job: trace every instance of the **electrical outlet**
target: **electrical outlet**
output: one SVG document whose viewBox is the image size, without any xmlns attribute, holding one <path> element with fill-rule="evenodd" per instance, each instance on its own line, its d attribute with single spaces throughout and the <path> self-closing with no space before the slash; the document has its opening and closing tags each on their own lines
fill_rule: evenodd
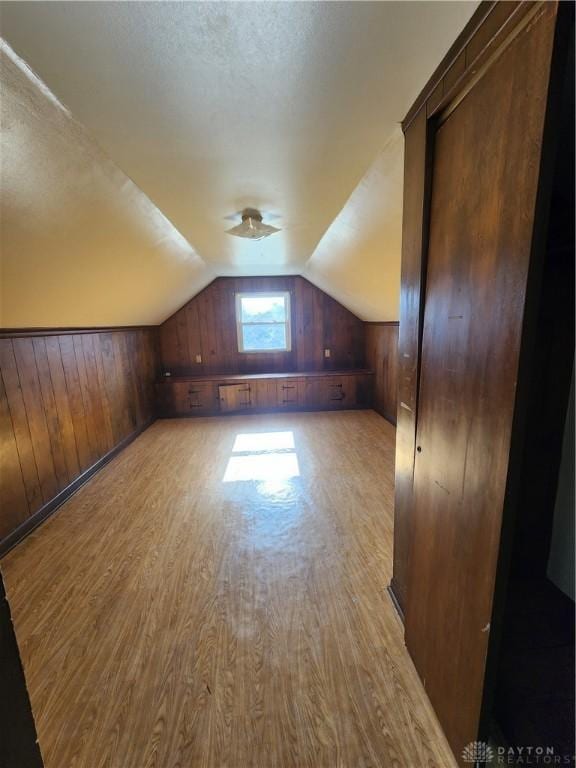
<svg viewBox="0 0 576 768">
<path fill-rule="evenodd" d="M 331 350 L 329 349 L 324 349 L 324 357 L 326 358 L 330 358 L 331 354 Z"/>
<path fill-rule="evenodd" d="M 195 357 L 196 364 L 197 363 L 202 363 L 202 358 L 201 354 L 197 354 Z"/>
</svg>

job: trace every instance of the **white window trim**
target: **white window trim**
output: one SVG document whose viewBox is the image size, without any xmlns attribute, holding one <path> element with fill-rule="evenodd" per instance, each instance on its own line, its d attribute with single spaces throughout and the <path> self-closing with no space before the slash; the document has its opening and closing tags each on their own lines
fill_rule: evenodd
<svg viewBox="0 0 576 768">
<path fill-rule="evenodd" d="M 248 291 L 235 294 L 235 303 L 238 349 L 240 353 L 249 354 L 260 354 L 284 352 L 291 352 L 291 296 L 289 291 Z M 257 298 L 264 297 L 270 298 L 283 297 L 285 302 L 285 308 L 286 318 L 285 322 L 272 321 L 265 323 L 243 323 L 241 319 L 241 302 L 243 298 Z M 284 325 L 286 330 L 286 346 L 273 349 L 244 349 L 243 334 L 242 330 L 244 325 L 259 325 L 264 324 L 268 325 L 273 324 Z"/>
</svg>

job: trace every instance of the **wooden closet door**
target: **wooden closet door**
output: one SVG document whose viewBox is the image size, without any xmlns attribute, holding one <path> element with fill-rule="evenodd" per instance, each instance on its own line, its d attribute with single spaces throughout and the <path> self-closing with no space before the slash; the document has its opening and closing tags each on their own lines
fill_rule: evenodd
<svg viewBox="0 0 576 768">
<path fill-rule="evenodd" d="M 534 220 L 556 7 L 547 5 L 524 28 L 436 131 L 434 156 L 414 482 L 413 530 L 406 611 L 406 643 L 457 759 L 467 743 L 477 739 L 507 476 L 524 306 Z"/>
</svg>

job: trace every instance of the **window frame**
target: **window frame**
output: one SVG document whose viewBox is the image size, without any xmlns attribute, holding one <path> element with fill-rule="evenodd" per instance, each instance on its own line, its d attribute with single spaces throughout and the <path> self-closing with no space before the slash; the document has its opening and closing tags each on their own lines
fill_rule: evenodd
<svg viewBox="0 0 576 768">
<path fill-rule="evenodd" d="M 268 354 L 287 353 L 292 351 L 292 339 L 291 326 L 292 322 L 291 313 L 291 295 L 290 291 L 245 291 L 235 293 L 235 307 L 238 349 L 239 353 L 244 354 Z M 278 297 L 284 298 L 285 312 L 285 320 L 282 322 L 277 321 L 257 322 L 242 322 L 242 299 L 247 298 L 276 298 Z M 246 325 L 285 325 L 286 347 L 270 349 L 244 349 L 243 327 Z"/>
</svg>

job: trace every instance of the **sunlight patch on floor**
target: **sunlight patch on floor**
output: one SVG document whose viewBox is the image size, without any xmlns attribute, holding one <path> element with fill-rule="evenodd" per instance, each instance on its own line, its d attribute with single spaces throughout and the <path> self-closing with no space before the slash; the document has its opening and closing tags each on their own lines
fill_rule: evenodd
<svg viewBox="0 0 576 768">
<path fill-rule="evenodd" d="M 232 450 L 232 454 L 226 466 L 223 482 L 265 481 L 269 483 L 276 483 L 300 476 L 300 470 L 295 448 L 294 435 L 292 431 L 277 431 L 279 432 L 241 433 L 236 435 Z"/>
</svg>

